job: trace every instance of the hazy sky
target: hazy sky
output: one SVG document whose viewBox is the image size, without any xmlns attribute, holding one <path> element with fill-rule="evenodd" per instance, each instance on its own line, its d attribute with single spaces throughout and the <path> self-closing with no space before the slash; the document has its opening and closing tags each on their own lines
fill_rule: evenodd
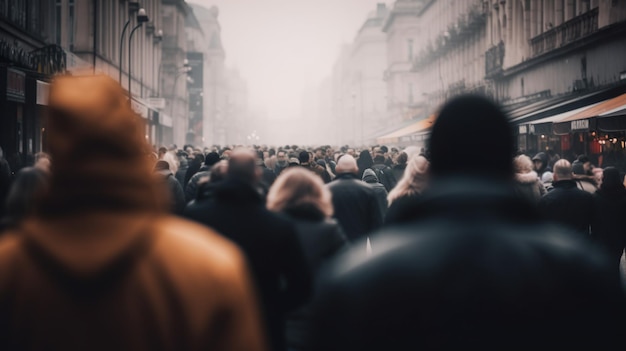
<svg viewBox="0 0 626 351">
<path fill-rule="evenodd" d="M 377 4 L 385 0 L 188 0 L 188 2 L 200 4 L 209 7 L 215 5 L 220 9 L 219 19 L 222 29 L 222 40 L 226 53 L 226 62 L 229 67 L 238 68 L 248 83 L 251 105 L 266 107 L 271 119 L 291 118 L 301 113 L 300 105 L 304 89 L 318 84 L 326 77 L 330 76 L 333 63 L 337 59 L 341 44 L 351 42 L 369 13 L 375 10 Z"/>
</svg>

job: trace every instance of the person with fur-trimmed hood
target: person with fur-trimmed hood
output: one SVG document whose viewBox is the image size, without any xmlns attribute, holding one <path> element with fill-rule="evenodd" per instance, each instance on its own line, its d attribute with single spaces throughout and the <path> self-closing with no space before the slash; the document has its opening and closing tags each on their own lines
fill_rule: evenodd
<svg viewBox="0 0 626 351">
<path fill-rule="evenodd" d="M 546 193 L 546 189 L 541 182 L 536 172 L 532 170 L 533 168 L 533 164 L 530 158 L 525 155 L 521 155 L 514 158 L 515 181 L 515 188 L 517 193 L 534 204 L 538 203 L 541 197 Z"/>
</svg>

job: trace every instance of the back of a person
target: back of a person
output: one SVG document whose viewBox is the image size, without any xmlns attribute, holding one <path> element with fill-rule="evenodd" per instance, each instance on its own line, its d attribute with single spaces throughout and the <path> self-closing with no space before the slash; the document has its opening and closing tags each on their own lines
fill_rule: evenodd
<svg viewBox="0 0 626 351">
<path fill-rule="evenodd" d="M 292 223 L 288 219 L 266 210 L 261 197 L 251 185 L 227 178 L 214 192 L 214 197 L 207 200 L 199 201 L 185 210 L 185 217 L 196 221 L 216 230 L 241 248 L 250 264 L 250 268 L 262 308 L 268 331 L 274 350 L 284 350 L 285 313 L 301 304 L 308 297 L 310 280 L 308 268 Z M 286 280 L 289 284 L 286 290 L 282 285 Z"/>
<path fill-rule="evenodd" d="M 264 349 L 255 299 L 251 293 L 252 288 L 246 276 L 245 262 L 236 247 L 209 230 L 193 223 L 171 217 L 147 217 L 136 214 L 104 214 L 85 218 L 48 221 L 32 220 L 17 231 L 7 233 L 0 243 L 0 350 L 203 350 L 207 349 L 234 350 Z M 223 323 L 215 333 L 210 332 L 218 320 Z M 73 236 L 84 236 L 83 240 L 76 242 L 69 240 Z"/>
<path fill-rule="evenodd" d="M 0 239 L 0 350 L 234 350 L 265 350 L 257 306 L 243 256 L 235 246 L 212 231 L 187 221 L 164 215 L 166 188 L 160 187 L 148 158 L 143 119 L 134 113 L 127 102 L 127 95 L 117 82 L 106 76 L 58 76 L 51 85 L 49 101 L 50 111 L 47 121 L 48 144 L 54 164 L 50 174 L 49 186 L 33 214 Z M 76 162 L 77 154 L 92 155 Z"/>
<path fill-rule="evenodd" d="M 621 334 L 623 326 L 624 300 L 617 275 L 609 276 L 604 257 L 584 245 L 571 240 L 572 235 L 557 227 L 496 221 L 493 217 L 455 221 L 446 216 L 390 229 L 372 237 L 373 257 L 349 256 L 341 259 L 346 264 L 332 277 L 334 283 L 319 300 L 315 345 L 317 350 L 494 350 L 591 350 L 622 350 Z"/>
<path fill-rule="evenodd" d="M 561 180 L 553 183 L 554 190 L 550 191 L 539 200 L 539 209 L 544 218 L 556 222 L 573 229 L 587 238 L 589 234 L 589 228 L 593 213 L 592 195 L 577 188 L 575 180 Z"/>
<path fill-rule="evenodd" d="M 592 238 L 604 248 L 617 268 L 619 266 L 620 260 L 626 246 L 626 227 L 623 223 L 623 217 L 626 212 L 626 190 L 623 184 L 623 177 L 621 177 L 618 170 L 613 167 L 608 167 L 604 173 L 604 179 L 600 189 L 593 195 L 594 205 L 594 210 L 592 226 Z"/>
<path fill-rule="evenodd" d="M 334 217 L 338 220 L 345 232 L 349 240 L 355 240 L 376 229 L 382 222 L 380 210 L 374 189 L 368 184 L 360 180 L 356 179 L 356 175 L 353 179 L 345 179 L 345 175 L 339 175 L 337 179 L 327 185 L 332 194 L 333 207 L 335 211 Z"/>
<path fill-rule="evenodd" d="M 583 350 L 622 350 L 625 303 L 619 275 L 609 265 L 606 257 L 565 228 L 544 223 L 532 205 L 515 194 L 513 187 L 514 134 L 507 117 L 498 106 L 483 97 L 463 96 L 452 99 L 440 111 L 429 138 L 430 159 L 429 184 L 414 212 L 413 221 L 386 228 L 371 236 L 371 255 L 355 249 L 338 259 L 327 275 L 317 307 L 315 350 L 321 350 Z M 464 148 L 450 148 L 450 140 L 461 140 L 464 135 L 479 134 L 484 126 L 489 126 L 491 138 L 470 138 Z M 490 158 L 475 159 L 476 150 L 489 150 Z"/>
</svg>

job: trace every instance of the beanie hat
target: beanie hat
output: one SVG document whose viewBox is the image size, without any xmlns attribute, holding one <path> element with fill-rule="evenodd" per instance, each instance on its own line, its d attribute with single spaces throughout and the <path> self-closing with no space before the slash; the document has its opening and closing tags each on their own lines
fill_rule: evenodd
<svg viewBox="0 0 626 351">
<path fill-rule="evenodd" d="M 434 177 L 441 176 L 469 175 L 494 178 L 509 179 L 513 177 L 513 165 L 511 161 L 514 155 L 514 140 L 512 128 L 505 115 L 496 104 L 484 97 L 472 95 L 467 95 L 455 98 L 444 105 L 433 127 L 429 143 L 431 159 L 431 172 Z"/>
</svg>

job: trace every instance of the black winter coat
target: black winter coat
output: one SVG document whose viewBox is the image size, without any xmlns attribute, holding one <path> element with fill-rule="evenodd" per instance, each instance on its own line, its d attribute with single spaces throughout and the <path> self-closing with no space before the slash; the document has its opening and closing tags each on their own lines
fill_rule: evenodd
<svg viewBox="0 0 626 351">
<path fill-rule="evenodd" d="M 407 165 L 406 162 L 405 164 L 401 164 L 395 165 L 392 167 L 392 171 L 397 182 L 399 182 L 402 178 L 406 169 Z"/>
<path fill-rule="evenodd" d="M 174 214 L 181 215 L 185 208 L 186 202 L 183 190 L 180 184 L 173 174 L 168 170 L 166 174 L 162 174 L 165 183 L 169 191 L 170 201 L 170 212 Z"/>
<path fill-rule="evenodd" d="M 285 350 L 285 321 L 286 313 L 303 304 L 308 299 L 311 288 L 310 272 L 294 226 L 289 219 L 267 210 L 260 194 L 250 185 L 233 180 L 226 180 L 215 189 L 213 198 L 200 201 L 186 209 L 185 216 L 190 219 L 207 225 L 237 244 L 246 255 L 259 295 L 266 326 L 272 346 L 272 350 Z"/>
<path fill-rule="evenodd" d="M 210 171 L 206 170 L 204 171 L 200 171 L 192 176 L 184 188 L 185 196 L 186 201 L 189 202 L 197 198 L 199 188 L 198 184 L 201 178 L 206 177 L 207 179 L 210 175 Z"/>
<path fill-rule="evenodd" d="M 383 220 L 377 200 L 376 194 L 373 187 L 360 180 L 353 174 L 341 174 L 333 181 L 326 185 L 332 194 L 332 199 L 334 210 L 334 215 L 346 234 L 347 238 L 351 241 L 356 240 L 379 228 Z"/>
<path fill-rule="evenodd" d="M 419 216 L 419 208 L 422 197 L 419 193 L 412 195 L 406 195 L 398 198 L 393 201 L 387 210 L 386 215 L 384 220 L 385 226 L 409 222 Z"/>
<path fill-rule="evenodd" d="M 382 218 L 384 219 L 387 211 L 388 205 L 387 197 L 388 193 L 383 184 L 380 183 L 375 173 L 372 169 L 365 169 L 363 176 L 363 181 L 372 186 L 375 192 L 377 198 L 377 202 L 381 213 Z"/>
<path fill-rule="evenodd" d="M 372 256 L 353 250 L 337 259 L 327 277 L 316 306 L 317 312 L 314 324 L 314 349 L 327 351 L 360 350 L 450 350 L 622 350 L 625 306 L 619 275 L 610 268 L 607 258 L 564 228 L 543 223 L 530 205 L 517 197 L 510 186 L 497 186 L 492 183 L 463 183 L 457 180 L 440 188 L 433 183 L 433 188 L 423 193 L 424 199 L 414 222 L 386 229 L 372 236 Z"/>
<path fill-rule="evenodd" d="M 594 205 L 594 214 L 592 224 L 592 236 L 602 247 L 606 249 L 614 264 L 619 267 L 620 260 L 626 244 L 626 226 L 624 223 L 624 217 L 626 214 L 626 191 L 622 188 L 611 192 L 601 189 L 593 195 Z"/>
<path fill-rule="evenodd" d="M 539 210 L 545 219 L 556 222 L 560 224 L 571 228 L 579 233 L 584 237 L 589 237 L 589 229 L 591 224 L 593 213 L 593 200 L 592 195 L 577 188 L 577 183 L 573 180 L 562 180 L 553 183 L 554 190 L 550 191 L 539 200 Z"/>
<path fill-rule="evenodd" d="M 308 206 L 288 209 L 286 213 L 296 226 L 299 239 L 315 281 L 319 270 L 331 260 L 337 254 L 348 248 L 348 242 L 339 224 L 334 220 L 327 220 L 318 209 Z M 310 350 L 311 334 L 310 320 L 313 312 L 309 303 L 288 314 L 286 334 L 288 349 L 300 351 Z"/>
</svg>

